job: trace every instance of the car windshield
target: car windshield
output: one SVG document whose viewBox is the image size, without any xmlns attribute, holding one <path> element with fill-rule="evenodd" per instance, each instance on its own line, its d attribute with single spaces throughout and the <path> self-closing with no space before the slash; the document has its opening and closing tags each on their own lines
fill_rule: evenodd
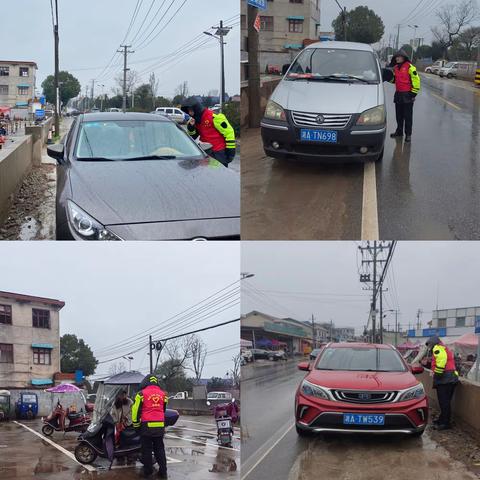
<svg viewBox="0 0 480 480">
<path fill-rule="evenodd" d="M 36 403 L 36 396 L 33 394 L 23 394 L 22 397 L 22 402 L 27 403 Z"/>
<path fill-rule="evenodd" d="M 322 370 L 366 371 L 377 371 L 400 372 L 406 371 L 405 366 L 401 359 L 400 355 L 394 350 L 362 347 L 349 347 L 347 348 L 328 348 L 324 351 L 316 365 L 315 369 Z"/>
<path fill-rule="evenodd" d="M 379 78 L 377 64 L 373 52 L 355 50 L 319 48 L 305 49 L 297 58 L 292 65 L 286 77 L 287 80 L 294 80 L 345 81 L 357 81 L 363 83 L 379 83 Z"/>
<path fill-rule="evenodd" d="M 455 64 L 452 62 L 450 62 L 445 65 L 446 68 L 450 68 L 454 66 Z"/>
<path fill-rule="evenodd" d="M 4 396 L 0 395 L 0 404 L 5 404 L 5 405 L 9 404 L 10 400 L 8 396 Z"/>
<path fill-rule="evenodd" d="M 200 149 L 172 122 L 136 120 L 108 120 L 104 121 L 89 121 L 82 123 L 78 138 L 76 149 L 76 156 L 78 160 L 128 160 L 148 158 L 163 160 L 178 158 L 203 158 L 204 156 Z"/>
</svg>

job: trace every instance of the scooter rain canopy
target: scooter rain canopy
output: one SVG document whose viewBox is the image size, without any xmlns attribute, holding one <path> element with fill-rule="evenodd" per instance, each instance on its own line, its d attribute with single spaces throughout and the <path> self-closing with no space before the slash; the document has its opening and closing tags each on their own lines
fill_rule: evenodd
<svg viewBox="0 0 480 480">
<path fill-rule="evenodd" d="M 133 371 L 129 372 L 124 372 L 114 375 L 111 377 L 107 378 L 104 382 L 105 385 L 136 385 L 141 383 L 144 378 L 144 374 L 137 371 Z"/>
<path fill-rule="evenodd" d="M 60 384 L 60 385 L 50 388 L 46 389 L 47 392 L 56 393 L 74 393 L 79 392 L 82 390 L 76 386 L 72 384 Z"/>
</svg>

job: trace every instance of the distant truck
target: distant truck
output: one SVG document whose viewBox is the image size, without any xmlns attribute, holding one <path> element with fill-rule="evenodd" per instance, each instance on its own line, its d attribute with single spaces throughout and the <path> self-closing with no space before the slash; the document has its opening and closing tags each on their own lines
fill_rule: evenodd
<svg viewBox="0 0 480 480">
<path fill-rule="evenodd" d="M 447 60 L 437 60 L 431 65 L 426 67 L 425 70 L 426 73 L 431 73 L 433 74 L 438 75 L 441 68 L 442 68 L 448 63 Z"/>
<path fill-rule="evenodd" d="M 178 392 L 173 396 L 169 397 L 169 399 L 184 400 L 189 399 L 187 390 L 182 392 Z"/>
</svg>

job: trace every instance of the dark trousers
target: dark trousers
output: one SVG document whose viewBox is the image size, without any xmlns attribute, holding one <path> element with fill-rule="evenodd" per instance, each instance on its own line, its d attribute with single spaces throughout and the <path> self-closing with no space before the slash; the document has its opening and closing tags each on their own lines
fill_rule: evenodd
<svg viewBox="0 0 480 480">
<path fill-rule="evenodd" d="M 450 383 L 448 384 L 439 384 L 436 386 L 438 403 L 439 403 L 441 413 L 438 419 L 438 423 L 442 425 L 447 425 L 450 423 L 451 409 L 451 402 L 454 392 L 457 383 Z"/>
<path fill-rule="evenodd" d="M 211 158 L 212 157 L 221 163 L 226 167 L 228 168 L 228 164 L 234 159 L 228 155 L 226 150 L 215 151 L 217 152 L 212 151 L 210 154 Z"/>
<path fill-rule="evenodd" d="M 410 136 L 412 135 L 413 113 L 413 102 L 408 103 L 395 103 L 396 114 L 397 128 L 397 132 L 403 134 L 403 130 L 405 129 L 405 135 Z"/>
<path fill-rule="evenodd" d="M 154 455 L 159 467 L 159 474 L 166 477 L 167 473 L 167 468 L 166 457 L 163 439 L 163 432 L 162 435 L 154 436 L 142 435 L 141 438 L 142 460 L 144 465 L 144 470 L 147 475 L 153 473 L 152 454 Z"/>
</svg>

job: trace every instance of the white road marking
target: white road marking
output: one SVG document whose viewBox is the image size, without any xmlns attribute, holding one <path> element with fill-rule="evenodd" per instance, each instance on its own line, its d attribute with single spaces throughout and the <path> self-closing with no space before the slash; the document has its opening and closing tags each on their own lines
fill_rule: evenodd
<svg viewBox="0 0 480 480">
<path fill-rule="evenodd" d="M 220 445 L 207 442 L 203 442 L 198 440 L 196 440 L 191 437 L 184 436 L 182 437 L 170 434 L 165 434 L 166 437 L 174 438 L 188 441 L 189 442 L 197 443 L 205 446 L 205 445 L 219 448 L 228 449 L 226 450 L 240 451 L 240 449 L 221 446 Z"/>
<path fill-rule="evenodd" d="M 27 426 L 17 421 L 12 422 L 19 425 L 34 434 L 54 447 L 64 454 L 76 463 L 80 465 L 87 470 L 91 472 L 97 471 L 95 470 L 97 469 L 87 464 L 83 464 L 77 461 L 73 453 L 72 453 L 51 440 L 43 435 L 39 433 Z"/>
<path fill-rule="evenodd" d="M 241 478 L 241 480 L 243 480 L 248 477 L 253 470 L 264 460 L 267 456 L 277 445 L 289 432 L 294 426 L 294 424 L 293 424 L 289 426 L 289 427 L 275 442 L 255 463 Z"/>
<path fill-rule="evenodd" d="M 375 162 L 365 162 L 364 167 L 363 198 L 362 205 L 361 240 L 379 240 L 378 212 L 377 201 L 376 173 Z"/>
</svg>

